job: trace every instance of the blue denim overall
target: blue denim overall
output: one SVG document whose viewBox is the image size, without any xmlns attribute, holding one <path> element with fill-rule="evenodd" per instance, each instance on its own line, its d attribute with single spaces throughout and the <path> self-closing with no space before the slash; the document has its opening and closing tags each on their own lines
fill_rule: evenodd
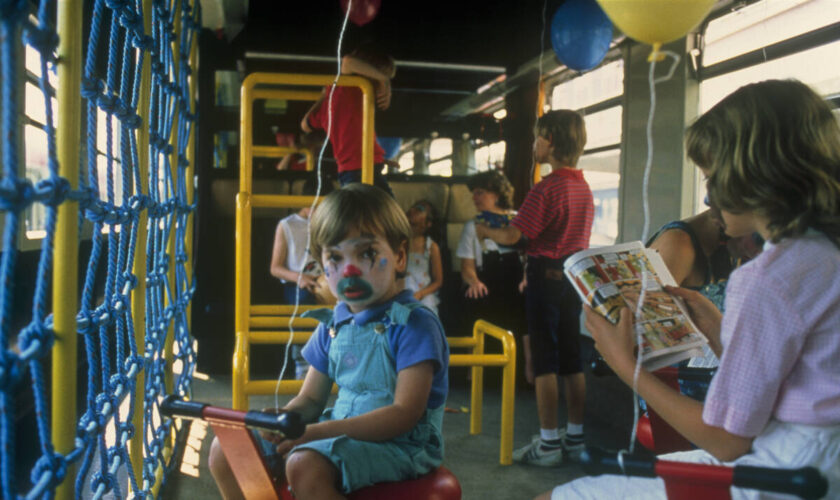
<svg viewBox="0 0 840 500">
<path fill-rule="evenodd" d="M 412 310 L 422 305 L 416 302 L 404 304 L 394 302 L 378 321 L 374 320 L 358 326 L 353 319 L 335 326 L 331 309 L 309 311 L 306 315 L 322 321 L 332 337 L 329 349 L 329 377 L 340 387 L 334 407 L 325 411 L 321 419 L 341 419 L 359 415 L 393 404 L 397 377 L 396 364 L 389 342 L 392 329 L 406 323 Z M 420 476 L 441 464 L 443 453 L 442 423 L 444 404 L 437 409 L 427 409 L 413 429 L 388 441 L 377 442 L 356 440 L 345 436 L 314 441 L 300 445 L 294 449 L 312 449 L 327 457 L 340 471 L 343 492 L 347 493 L 373 483 L 402 480 Z"/>
</svg>

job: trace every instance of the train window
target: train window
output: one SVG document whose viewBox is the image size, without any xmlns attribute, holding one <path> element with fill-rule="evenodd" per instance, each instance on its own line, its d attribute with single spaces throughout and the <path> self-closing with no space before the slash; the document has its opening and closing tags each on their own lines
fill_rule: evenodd
<svg viewBox="0 0 840 500">
<path fill-rule="evenodd" d="M 616 148 L 585 155 L 579 161 L 579 167 L 583 170 L 584 176 L 592 191 L 594 200 L 595 211 L 590 242 L 590 246 L 600 246 L 611 245 L 615 243 L 618 235 L 618 215 L 619 205 L 618 192 L 620 175 L 619 170 L 620 149 Z"/>
<path fill-rule="evenodd" d="M 623 95 L 624 63 L 622 59 L 602 65 L 603 66 L 577 77 L 554 86 L 551 95 L 551 109 L 579 109 Z"/>
<path fill-rule="evenodd" d="M 601 246 L 614 244 L 618 235 L 618 192 L 620 177 L 620 147 L 622 132 L 622 112 L 621 97 L 624 91 L 624 63 L 622 59 L 605 64 L 590 72 L 558 84 L 551 91 L 551 109 L 567 108 L 576 109 L 584 115 L 587 133 L 586 149 L 578 164 L 592 190 L 595 204 L 595 214 L 590 242 L 590 246 Z"/>
<path fill-rule="evenodd" d="M 771 44 L 796 37 L 827 25 L 840 21 L 840 3 L 833 0 L 766 0 L 713 20 L 706 29 L 703 65 L 708 67 L 722 60 L 727 60 L 752 50 L 758 50 Z M 840 48 L 840 40 L 821 45 L 813 46 L 803 45 L 802 50 L 786 56 L 762 62 L 702 80 L 699 86 L 699 112 L 705 112 L 730 93 L 743 85 L 768 79 L 796 78 L 811 86 L 824 97 L 840 93 L 840 68 L 825 62 L 834 60 Z M 698 169 L 695 174 L 695 193 L 694 212 L 698 213 L 705 210 L 706 186 Z"/>
<path fill-rule="evenodd" d="M 589 114 L 584 115 L 584 120 L 586 125 L 587 137 L 586 149 L 589 150 L 606 146 L 618 146 L 621 140 L 622 106 L 615 106 L 605 110 Z"/>
<path fill-rule="evenodd" d="M 704 34 L 703 65 L 710 65 L 790 38 L 840 21 L 840 3 L 835 0 L 765 0 L 739 9 L 709 22 Z"/>
<path fill-rule="evenodd" d="M 506 148 L 506 141 L 499 141 L 494 143 L 481 146 L 475 149 L 474 153 L 475 163 L 475 167 L 478 172 L 496 169 L 500 169 L 503 165 Z"/>
<path fill-rule="evenodd" d="M 25 176 L 34 184 L 49 176 L 47 146 L 47 134 L 40 126 L 30 125 L 24 125 L 24 134 Z M 44 205 L 40 203 L 34 203 L 25 210 L 25 234 L 27 239 L 31 240 L 42 239 L 46 234 L 46 210 Z"/>
<path fill-rule="evenodd" d="M 225 107 L 238 107 L 240 103 L 240 92 L 241 82 L 237 71 L 216 70 L 215 75 L 215 105 Z"/>
<path fill-rule="evenodd" d="M 399 170 L 400 173 L 408 173 L 410 174 L 414 167 L 414 151 L 407 151 L 398 157 Z"/>
<path fill-rule="evenodd" d="M 231 165 L 232 162 L 230 158 L 232 154 L 238 154 L 238 136 L 237 132 L 231 131 L 222 131 L 214 134 L 213 167 L 217 169 L 224 169 Z"/>
<path fill-rule="evenodd" d="M 452 140 L 448 138 L 436 138 L 431 141 L 429 148 L 429 154 L 430 162 L 428 168 L 429 175 L 444 176 L 448 177 L 452 175 L 452 159 L 453 147 Z"/>
<path fill-rule="evenodd" d="M 45 96 L 40 87 L 41 68 L 42 62 L 40 52 L 28 44 L 24 48 L 24 66 L 26 70 L 23 84 L 24 90 L 23 108 L 25 116 L 23 128 L 23 142 L 25 170 L 23 175 L 34 184 L 49 177 L 48 156 L 48 146 L 46 128 L 47 120 Z M 46 207 L 40 203 L 34 203 L 24 210 L 24 240 L 40 240 L 45 236 L 46 216 Z M 54 67 L 50 62 L 47 69 L 47 92 L 51 95 L 50 99 L 52 110 L 53 125 L 55 125 L 58 115 L 58 108 L 54 90 L 58 82 Z"/>
</svg>

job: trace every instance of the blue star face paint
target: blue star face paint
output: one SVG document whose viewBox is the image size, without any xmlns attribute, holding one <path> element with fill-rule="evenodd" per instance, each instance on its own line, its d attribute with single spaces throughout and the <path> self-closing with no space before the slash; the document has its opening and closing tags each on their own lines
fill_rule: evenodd
<svg viewBox="0 0 840 500">
<path fill-rule="evenodd" d="M 380 259 L 379 264 L 380 269 L 384 269 L 388 264 L 388 259 L 383 257 L 384 258 Z"/>
</svg>

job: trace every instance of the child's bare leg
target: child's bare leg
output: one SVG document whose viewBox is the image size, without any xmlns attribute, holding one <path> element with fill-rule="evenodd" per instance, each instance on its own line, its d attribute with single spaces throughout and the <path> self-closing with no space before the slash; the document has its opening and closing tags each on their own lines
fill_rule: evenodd
<svg viewBox="0 0 840 500">
<path fill-rule="evenodd" d="M 210 471 L 222 495 L 225 500 L 244 500 L 244 496 L 226 459 L 217 438 L 214 438 L 212 442 L 208 462 Z"/>
<path fill-rule="evenodd" d="M 288 456 L 286 462 L 286 478 L 295 497 L 300 500 L 317 499 L 327 500 L 332 499 L 336 500 L 345 498 L 336 487 L 338 476 L 338 470 L 326 457 L 313 450 L 304 449 L 295 452 Z"/>
</svg>

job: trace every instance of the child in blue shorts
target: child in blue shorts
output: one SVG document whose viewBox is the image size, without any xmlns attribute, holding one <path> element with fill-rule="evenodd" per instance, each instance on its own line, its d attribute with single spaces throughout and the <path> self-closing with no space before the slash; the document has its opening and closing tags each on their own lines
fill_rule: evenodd
<svg viewBox="0 0 840 500">
<path fill-rule="evenodd" d="M 275 454 L 285 458 L 285 477 L 297 499 L 338 498 L 366 485 L 415 478 L 439 466 L 443 457 L 442 417 L 448 390 L 448 345 L 438 318 L 414 299 L 411 291 L 404 288 L 408 240 L 412 231 L 404 212 L 390 196 L 377 187 L 356 183 L 331 193 L 317 208 L 311 217 L 312 255 L 320 255 L 330 289 L 340 302 L 333 310 L 321 309 L 307 313 L 321 322 L 302 352 L 311 366 L 299 394 L 282 409 L 297 412 L 308 422 L 304 435 L 295 441 L 277 439 Z M 241 493 L 219 448 L 214 441 L 210 463 L 211 472 L 225 498 L 241 498 Z M 325 410 L 333 381 L 339 386 L 338 396 L 333 407 Z"/>
</svg>

